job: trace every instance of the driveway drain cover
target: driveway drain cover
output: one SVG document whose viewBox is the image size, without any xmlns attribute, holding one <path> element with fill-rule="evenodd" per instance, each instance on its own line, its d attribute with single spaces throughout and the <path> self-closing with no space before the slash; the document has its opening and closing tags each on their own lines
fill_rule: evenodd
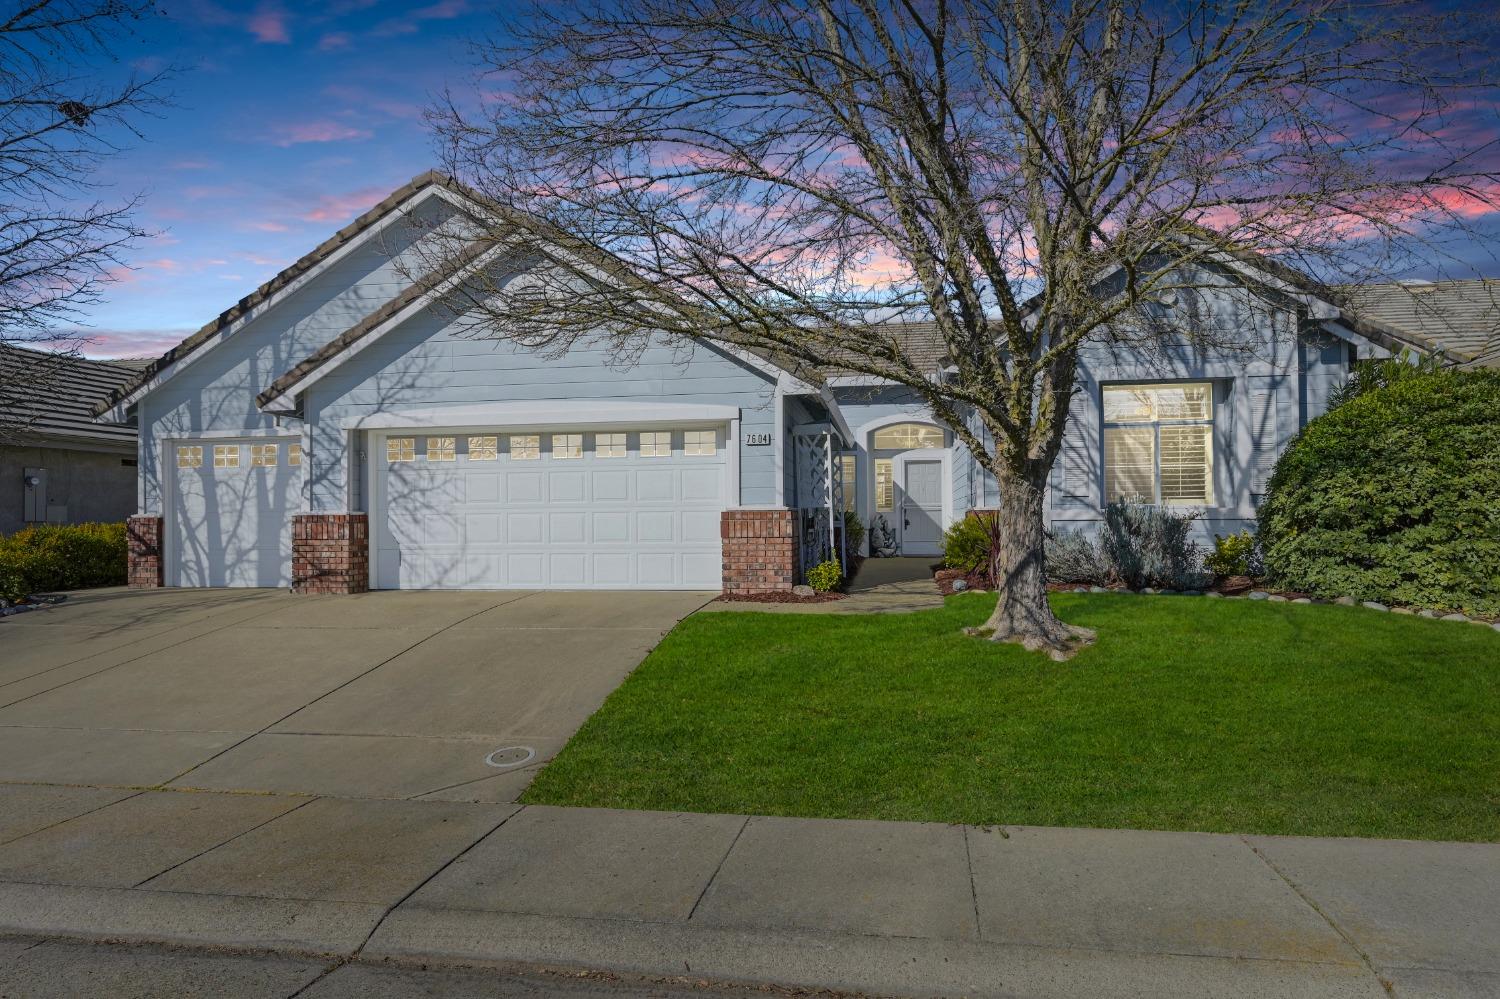
<svg viewBox="0 0 1500 999">
<path fill-rule="evenodd" d="M 503 769 L 516 767 L 531 761 L 536 756 L 536 752 L 533 748 L 524 746 L 511 746 L 497 749 L 487 755 L 483 760 L 488 766 Z"/>
</svg>

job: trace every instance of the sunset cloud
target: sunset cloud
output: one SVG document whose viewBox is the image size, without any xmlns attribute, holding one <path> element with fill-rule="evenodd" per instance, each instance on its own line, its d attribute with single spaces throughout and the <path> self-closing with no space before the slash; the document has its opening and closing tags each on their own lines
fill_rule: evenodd
<svg viewBox="0 0 1500 999">
<path fill-rule="evenodd" d="M 291 41 L 287 23 L 287 14 L 277 5 L 262 5 L 255 13 L 250 16 L 246 24 L 249 31 L 262 43 L 286 44 Z"/>
<path fill-rule="evenodd" d="M 468 0 L 439 0 L 439 2 L 409 11 L 405 15 L 382 22 L 373 29 L 372 34 L 378 37 L 411 34 L 419 32 L 422 22 L 455 19 L 468 13 L 471 9 Z"/>
<path fill-rule="evenodd" d="M 300 144 L 333 142 L 368 139 L 373 135 L 371 131 L 344 123 L 325 119 L 298 123 L 285 123 L 272 126 L 268 134 L 269 141 L 274 145 L 285 148 Z"/>
</svg>

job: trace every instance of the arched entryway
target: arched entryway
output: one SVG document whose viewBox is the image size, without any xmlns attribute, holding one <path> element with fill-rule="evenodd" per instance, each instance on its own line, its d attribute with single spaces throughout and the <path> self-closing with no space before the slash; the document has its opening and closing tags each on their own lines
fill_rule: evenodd
<svg viewBox="0 0 1500 999">
<path fill-rule="evenodd" d="M 857 494 L 861 519 L 868 525 L 883 516 L 893 532 L 898 554 L 924 556 L 941 554 L 943 532 L 951 518 L 951 434 L 941 426 L 913 415 L 901 415 L 866 424 L 857 434 L 863 450 L 856 470 L 861 483 Z"/>
</svg>

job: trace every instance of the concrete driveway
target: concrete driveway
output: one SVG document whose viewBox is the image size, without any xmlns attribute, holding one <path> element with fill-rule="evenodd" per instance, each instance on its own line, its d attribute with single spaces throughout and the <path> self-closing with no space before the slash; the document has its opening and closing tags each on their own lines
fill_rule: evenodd
<svg viewBox="0 0 1500 999">
<path fill-rule="evenodd" d="M 283 792 L 350 797 L 512 802 L 534 774 L 677 621 L 712 598 L 712 594 L 647 592 L 379 592 L 350 597 L 300 596 L 269 590 L 118 590 L 84 592 L 55 608 L 0 620 L 0 782 Z"/>
</svg>

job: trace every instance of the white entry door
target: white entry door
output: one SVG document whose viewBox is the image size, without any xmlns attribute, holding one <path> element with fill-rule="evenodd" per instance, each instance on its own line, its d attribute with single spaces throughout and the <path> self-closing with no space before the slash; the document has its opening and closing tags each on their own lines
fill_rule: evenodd
<svg viewBox="0 0 1500 999">
<path fill-rule="evenodd" d="M 380 588 L 444 589 L 567 588 L 719 589 L 722 579 L 720 515 L 727 501 L 724 428 L 578 431 L 565 429 L 516 432 L 474 427 L 450 431 L 393 432 L 376 438 L 375 578 Z"/>
<path fill-rule="evenodd" d="M 165 455 L 172 471 L 165 582 L 172 586 L 279 587 L 291 585 L 291 512 L 300 477 L 301 447 L 295 438 L 250 438 L 234 440 L 213 439 L 171 442 Z"/>
<path fill-rule="evenodd" d="M 943 466 L 941 460 L 907 460 L 901 463 L 903 480 L 899 485 L 901 500 L 901 552 L 907 555 L 940 554 L 942 549 L 943 489 Z"/>
</svg>

